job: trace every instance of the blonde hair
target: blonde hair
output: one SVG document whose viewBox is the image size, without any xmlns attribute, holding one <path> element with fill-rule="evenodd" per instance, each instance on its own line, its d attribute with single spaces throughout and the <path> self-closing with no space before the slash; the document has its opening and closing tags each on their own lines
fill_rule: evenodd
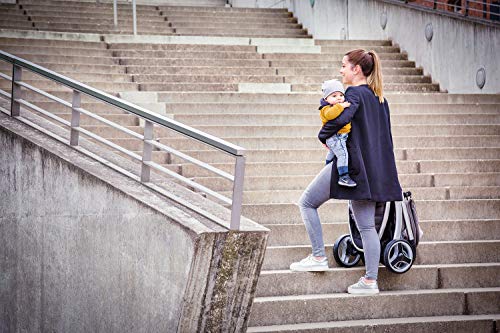
<svg viewBox="0 0 500 333">
<path fill-rule="evenodd" d="M 380 103 L 384 103 L 383 90 L 383 82 L 381 66 L 380 59 L 374 50 L 367 51 L 360 49 L 349 51 L 346 55 L 350 64 L 354 66 L 359 65 L 364 75 L 367 79 L 367 83 L 370 88 L 379 99 Z"/>
</svg>

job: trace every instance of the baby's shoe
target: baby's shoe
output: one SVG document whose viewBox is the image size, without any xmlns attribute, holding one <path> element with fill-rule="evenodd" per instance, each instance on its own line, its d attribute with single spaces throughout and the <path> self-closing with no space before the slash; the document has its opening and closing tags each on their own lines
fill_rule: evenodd
<svg viewBox="0 0 500 333">
<path fill-rule="evenodd" d="M 340 186 L 351 187 L 356 187 L 357 185 L 350 177 L 347 173 L 346 175 L 340 176 L 338 182 L 338 183 Z"/>
</svg>

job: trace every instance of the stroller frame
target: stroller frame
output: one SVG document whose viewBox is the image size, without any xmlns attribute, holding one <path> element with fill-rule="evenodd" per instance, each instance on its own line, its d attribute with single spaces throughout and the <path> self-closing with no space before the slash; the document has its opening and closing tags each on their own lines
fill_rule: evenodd
<svg viewBox="0 0 500 333">
<path fill-rule="evenodd" d="M 411 192 L 405 192 L 403 195 L 403 201 L 399 201 L 382 203 L 377 203 L 375 214 L 375 226 L 381 245 L 381 262 L 392 272 L 401 274 L 409 270 L 416 258 L 416 249 L 419 239 L 419 230 L 418 221 L 414 204 L 411 197 Z M 358 229 L 352 209 L 351 203 L 349 201 L 349 234 L 340 236 L 335 243 L 333 250 L 334 258 L 339 265 L 345 267 L 354 267 L 363 257 L 363 248 L 361 235 Z"/>
</svg>

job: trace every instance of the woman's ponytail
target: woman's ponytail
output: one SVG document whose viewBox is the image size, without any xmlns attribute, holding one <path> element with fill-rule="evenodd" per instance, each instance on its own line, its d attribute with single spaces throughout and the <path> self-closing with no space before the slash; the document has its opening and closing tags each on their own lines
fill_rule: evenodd
<svg viewBox="0 0 500 333">
<path fill-rule="evenodd" d="M 353 66 L 359 65 L 360 66 L 370 88 L 377 96 L 379 99 L 380 103 L 384 103 L 383 90 L 383 83 L 381 65 L 380 60 L 377 54 L 372 50 L 368 52 L 362 49 L 356 49 L 346 53 L 348 60 Z"/>
<path fill-rule="evenodd" d="M 380 103 L 384 103 L 383 90 L 383 81 L 380 60 L 376 52 L 372 50 L 367 53 L 373 58 L 373 68 L 371 74 L 367 78 L 367 83 L 374 93 L 378 96 Z"/>
</svg>

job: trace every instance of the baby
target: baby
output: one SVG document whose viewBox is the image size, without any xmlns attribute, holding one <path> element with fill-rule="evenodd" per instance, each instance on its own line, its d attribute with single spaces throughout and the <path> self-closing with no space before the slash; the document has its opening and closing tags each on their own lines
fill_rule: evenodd
<svg viewBox="0 0 500 333">
<path fill-rule="evenodd" d="M 348 152 L 346 146 L 346 141 L 351 130 L 351 122 L 341 129 L 333 136 L 326 140 L 326 145 L 329 150 L 326 160 L 326 164 L 327 164 L 333 161 L 335 155 L 337 158 L 337 168 L 339 175 L 338 185 L 349 187 L 354 187 L 358 185 L 351 179 L 348 173 Z M 349 107 L 350 103 L 345 101 L 344 95 L 345 91 L 341 82 L 337 80 L 330 80 L 323 82 L 322 87 L 323 98 L 320 101 L 320 117 L 324 125 L 325 123 L 338 117 L 343 112 L 344 108 Z"/>
</svg>

